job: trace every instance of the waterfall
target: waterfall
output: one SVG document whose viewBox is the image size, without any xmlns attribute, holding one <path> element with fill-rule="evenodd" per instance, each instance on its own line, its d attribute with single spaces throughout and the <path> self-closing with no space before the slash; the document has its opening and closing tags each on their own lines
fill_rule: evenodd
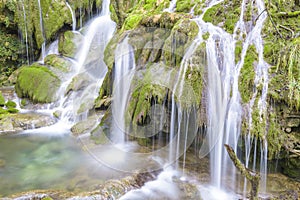
<svg viewBox="0 0 300 200">
<path fill-rule="evenodd" d="M 171 0 L 170 4 L 168 5 L 170 6 L 163 11 L 167 12 L 174 12 L 176 7 L 176 4 L 177 0 Z"/>
<path fill-rule="evenodd" d="M 189 117 L 191 113 L 184 109 L 191 109 L 192 105 L 188 105 L 190 108 L 183 108 L 185 102 L 183 98 L 187 98 L 186 96 L 184 97 L 184 90 L 188 90 L 192 88 L 185 87 L 185 80 L 186 72 L 188 67 L 191 62 L 193 55 L 198 47 L 203 41 L 201 30 L 193 41 L 189 48 L 186 51 L 181 62 L 180 67 L 178 74 L 177 81 L 175 82 L 171 99 L 172 103 L 171 113 L 170 130 L 169 158 L 169 162 L 176 160 L 180 157 L 182 152 L 184 157 L 183 165 L 185 165 L 185 154 L 187 149 L 192 142 L 188 142 L 188 139 L 191 135 L 188 130 L 192 125 L 189 124 Z M 193 93 L 189 100 L 193 103 L 194 98 Z M 177 144 L 170 140 L 174 138 L 177 138 Z M 175 101 L 175 97 L 177 97 L 178 102 Z M 184 144 L 182 148 L 182 140 Z M 177 104 L 177 110 L 175 109 Z"/>
<path fill-rule="evenodd" d="M 259 55 L 259 63 L 256 69 L 256 87 L 259 83 L 263 83 L 263 93 L 259 101 L 260 108 L 260 112 L 263 113 L 266 106 L 266 94 L 268 86 L 268 66 L 263 60 L 263 50 L 261 32 L 263 23 L 266 17 L 265 13 L 260 16 L 253 28 L 247 35 L 243 18 L 245 7 L 245 0 L 241 5 L 241 16 L 235 27 L 233 35 L 229 34 L 220 28 L 215 26 L 210 23 L 205 23 L 202 18 L 206 10 L 222 1 L 212 1 L 209 7 L 205 9 L 203 13 L 198 19 L 203 32 L 209 32 L 209 37 L 206 42 L 207 60 L 208 58 L 207 73 L 208 78 L 207 89 L 208 96 L 207 101 L 208 105 L 207 112 L 208 126 L 207 133 L 208 147 L 202 148 L 207 151 L 211 149 L 210 155 L 211 177 L 212 182 L 216 187 L 221 188 L 224 184 L 224 180 L 225 176 L 232 179 L 232 185 L 235 185 L 235 168 L 225 151 L 224 144 L 228 144 L 233 147 L 236 152 L 237 145 L 240 134 L 242 114 L 243 114 L 239 89 L 239 81 L 240 71 L 244 64 L 244 61 L 248 47 L 254 43 Z M 234 51 L 236 42 L 239 38 L 237 35 L 237 29 L 246 34 L 246 36 L 243 44 L 240 62 L 235 64 L 235 55 Z M 261 143 L 263 154 L 262 152 L 261 170 L 266 170 L 266 157 L 267 145 L 265 141 Z M 257 1 L 258 14 L 264 10 L 264 6 L 262 1 Z M 246 150 L 246 158 L 249 157 L 250 151 L 249 146 L 251 142 L 249 137 L 245 139 L 248 146 Z"/>
<path fill-rule="evenodd" d="M 211 162 L 211 178 L 213 182 L 217 187 L 221 187 L 221 177 L 227 172 L 226 167 L 232 164 L 224 148 L 225 143 L 231 146 L 236 147 L 238 135 L 239 133 L 237 129 L 240 124 L 239 120 L 241 115 L 241 110 L 238 99 L 239 97 L 237 87 L 236 90 L 232 90 L 232 97 L 230 98 L 231 77 L 235 72 L 232 68 L 234 65 L 234 42 L 231 35 L 218 28 L 209 25 L 208 30 L 210 36 L 206 43 L 206 45 L 208 64 L 207 68 L 208 74 L 208 118 L 208 127 L 209 145 L 213 148 L 210 154 Z M 235 109 L 228 110 L 233 107 Z"/>
<path fill-rule="evenodd" d="M 41 48 L 42 52 L 41 53 L 41 59 L 43 63 L 45 56 L 46 58 L 45 48 L 46 50 L 46 39 L 44 31 L 43 18 L 42 13 L 42 9 L 41 5 L 40 0 L 38 0 L 39 11 L 40 23 L 40 28 L 43 39 L 43 42 Z"/>
<path fill-rule="evenodd" d="M 66 4 L 70 11 L 72 16 L 72 31 L 75 31 L 76 29 L 76 18 L 75 14 L 72 9 L 68 2 L 66 2 Z"/>
<path fill-rule="evenodd" d="M 91 21 L 83 34 L 83 40 L 82 45 L 79 50 L 75 55 L 75 59 L 72 66 L 73 70 L 65 82 L 63 82 L 58 93 L 60 99 L 58 102 L 58 106 L 54 109 L 61 111 L 61 124 L 69 126 L 75 123 L 76 121 L 86 119 L 88 110 L 92 108 L 94 100 L 97 98 L 99 90 L 102 84 L 108 70 L 106 65 L 103 60 L 104 58 L 104 51 L 108 42 L 112 37 L 116 27 L 116 24 L 110 19 L 109 10 L 104 9 L 100 15 Z M 73 91 L 69 94 L 66 93 L 68 87 L 75 77 L 87 78 L 88 84 L 78 91 Z M 109 0 L 103 1 L 103 5 L 109 5 Z"/>
<path fill-rule="evenodd" d="M 117 47 L 115 53 L 114 83 L 113 84 L 114 87 L 113 94 L 112 115 L 113 118 L 112 123 L 112 128 L 111 130 L 113 137 L 112 139 L 117 143 L 122 143 L 126 140 L 124 135 L 127 130 L 125 130 L 125 124 L 124 118 L 127 101 L 130 89 L 131 81 L 133 77 L 135 70 L 135 64 L 134 51 L 132 47 L 128 42 L 128 37 L 126 36 L 123 40 Z"/>
<path fill-rule="evenodd" d="M 22 1 L 21 1 L 23 13 L 24 24 L 25 38 L 26 52 L 27 64 L 29 65 L 30 60 L 29 55 L 28 39 L 27 24 L 26 15 L 26 11 L 24 6 L 24 2 Z"/>
</svg>

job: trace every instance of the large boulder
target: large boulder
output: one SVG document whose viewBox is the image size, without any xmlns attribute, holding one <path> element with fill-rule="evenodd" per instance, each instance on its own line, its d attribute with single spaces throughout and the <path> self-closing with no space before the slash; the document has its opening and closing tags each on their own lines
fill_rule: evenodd
<svg viewBox="0 0 300 200">
<path fill-rule="evenodd" d="M 17 81 L 15 87 L 16 92 L 19 97 L 26 97 L 30 99 L 35 102 L 45 103 L 54 102 L 57 98 L 56 93 L 60 86 L 60 79 L 52 72 L 46 67 L 38 64 L 34 64 L 34 65 L 21 68 L 23 69 L 18 73 Z"/>
</svg>

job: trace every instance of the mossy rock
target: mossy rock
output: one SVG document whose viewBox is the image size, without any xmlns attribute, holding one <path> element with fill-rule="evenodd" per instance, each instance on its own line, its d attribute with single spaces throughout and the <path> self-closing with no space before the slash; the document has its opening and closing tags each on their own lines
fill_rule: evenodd
<svg viewBox="0 0 300 200">
<path fill-rule="evenodd" d="M 3 96 L 1 90 L 0 93 L 0 105 L 2 108 L 5 104 L 5 98 Z"/>
<path fill-rule="evenodd" d="M 71 131 L 74 136 L 78 136 L 85 133 L 91 132 L 91 131 L 95 126 L 98 121 L 98 118 L 100 118 L 96 115 L 92 116 L 91 116 L 86 119 L 88 120 L 81 121 L 76 124 L 73 127 L 72 125 Z"/>
<path fill-rule="evenodd" d="M 56 93 L 60 86 L 60 79 L 55 75 L 46 67 L 36 63 L 31 66 L 25 67 L 20 71 L 18 75 L 17 80 L 15 87 L 16 92 L 20 98 L 24 97 L 28 98 L 35 102 L 44 103 L 48 103 L 57 100 Z"/>
<path fill-rule="evenodd" d="M 181 63 L 183 57 L 187 49 L 191 44 L 197 35 L 199 30 L 198 26 L 195 22 L 186 18 L 178 21 L 174 26 L 170 35 L 166 40 L 162 50 L 162 55 L 163 53 L 162 59 L 166 64 L 167 66 L 172 67 L 179 67 Z"/>
<path fill-rule="evenodd" d="M 217 25 L 225 29 L 227 32 L 232 34 L 234 30 L 235 25 L 239 19 L 240 13 L 240 1 L 236 0 L 230 1 L 232 0 L 226 0 L 212 7 L 206 11 L 203 17 L 204 22 L 209 22 L 215 25 Z"/>
<path fill-rule="evenodd" d="M 71 68 L 72 63 L 68 60 L 63 57 L 60 56 L 55 54 L 51 54 L 47 56 L 46 56 L 44 60 L 44 62 L 45 64 L 50 66 L 62 72 L 68 72 L 72 69 Z"/>
<path fill-rule="evenodd" d="M 63 55 L 64 56 L 74 58 L 76 53 L 81 45 L 83 38 L 83 36 L 79 33 L 78 32 L 66 31 L 65 33 L 60 35 L 59 39 L 59 43 L 58 47 L 59 53 Z"/>
<path fill-rule="evenodd" d="M 300 39 L 296 38 L 288 42 L 283 43 L 279 43 L 281 50 L 278 50 L 278 54 L 277 59 L 272 62 L 276 62 L 276 66 L 271 67 L 270 70 L 271 78 L 269 82 L 269 91 L 268 93 L 271 98 L 278 102 L 283 101 L 290 105 L 298 110 L 300 109 L 300 71 L 299 67 L 300 61 Z"/>
<path fill-rule="evenodd" d="M 162 59 L 161 54 L 165 40 L 166 39 L 167 39 L 171 32 L 171 30 L 169 29 L 160 28 L 146 27 L 141 26 L 131 31 L 129 37 L 129 42 L 133 47 L 135 51 L 135 56 L 137 67 L 136 66 L 137 69 L 142 68 L 148 63 L 152 63 L 157 62 Z"/>
<path fill-rule="evenodd" d="M 195 6 L 200 6 L 202 2 L 200 1 L 202 0 L 177 0 L 176 3 L 176 12 L 182 12 L 187 13 L 191 12 L 192 8 Z M 200 8 L 195 9 L 197 10 Z"/>
<path fill-rule="evenodd" d="M 16 108 L 17 105 L 14 101 L 8 100 L 5 105 L 7 108 Z"/>
<path fill-rule="evenodd" d="M 289 176 L 290 177 L 294 178 L 299 181 L 300 179 L 300 172 L 299 174 L 300 168 L 300 161 L 299 157 L 297 157 L 291 158 L 293 157 L 286 159 L 283 165 L 283 173 Z"/>
</svg>

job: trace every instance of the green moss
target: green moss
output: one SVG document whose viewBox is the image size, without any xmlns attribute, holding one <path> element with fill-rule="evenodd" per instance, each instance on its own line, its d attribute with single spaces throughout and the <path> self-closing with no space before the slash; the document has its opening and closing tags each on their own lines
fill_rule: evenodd
<svg viewBox="0 0 300 200">
<path fill-rule="evenodd" d="M 9 113 L 8 112 L 7 110 L 1 107 L 0 108 L 0 115 L 5 114 Z"/>
<path fill-rule="evenodd" d="M 200 4 L 201 1 L 199 0 L 177 0 L 176 5 L 176 12 L 180 12 L 189 13 L 194 6 L 198 3 Z"/>
<path fill-rule="evenodd" d="M 63 72 L 69 72 L 71 67 L 71 62 L 70 62 L 62 57 L 59 56 L 54 54 L 49 54 L 51 55 L 46 56 L 44 60 L 44 62 L 45 64 L 55 68 L 56 69 L 57 69 Z"/>
<path fill-rule="evenodd" d="M 47 67 L 41 66 L 37 64 L 32 65 L 34 66 L 26 67 L 22 68 L 18 75 L 17 81 L 15 87 L 17 93 L 19 97 L 27 97 L 34 101 L 35 102 L 48 103 L 53 101 L 56 100 L 56 92 L 58 89 L 60 85 L 60 81 Z"/>
<path fill-rule="evenodd" d="M 242 46 L 243 48 L 242 44 L 243 46 L 243 42 L 239 40 L 239 41 L 236 42 L 235 49 L 235 63 L 236 63 L 240 60 L 242 51 Z"/>
<path fill-rule="evenodd" d="M 7 108 L 16 108 L 17 105 L 14 101 L 8 100 L 5 105 L 6 105 Z"/>
<path fill-rule="evenodd" d="M 44 197 L 40 200 L 54 200 L 50 197 Z"/>
<path fill-rule="evenodd" d="M 269 87 L 269 94 L 271 98 L 277 101 L 283 101 L 290 105 L 290 106 L 295 108 L 299 110 L 300 108 L 300 71 L 299 67 L 300 59 L 300 39 L 296 38 L 296 39 L 283 43 L 279 43 L 277 48 L 271 49 L 272 53 L 276 53 L 272 51 L 277 51 L 277 58 L 273 57 L 268 57 L 270 62 L 276 64 L 274 67 L 270 68 L 270 72 L 271 76 Z M 265 54 L 266 57 L 271 54 Z M 271 44 L 268 48 L 272 48 Z"/>
<path fill-rule="evenodd" d="M 206 11 L 203 17 L 203 20 L 206 22 L 208 22 L 212 23 L 214 21 L 214 17 L 216 17 L 217 12 L 220 8 L 221 6 L 218 4 L 212 7 Z"/>
<path fill-rule="evenodd" d="M 239 89 L 243 103 L 248 103 L 250 100 L 253 94 L 254 81 L 255 77 L 254 62 L 258 60 L 258 57 L 255 46 L 253 45 L 248 47 L 246 55 L 244 60 L 244 64 L 242 68 L 241 68 L 239 80 Z"/>
<path fill-rule="evenodd" d="M 21 102 L 21 106 L 24 106 L 22 107 L 26 106 L 27 102 L 25 99 L 22 99 Z"/>
<path fill-rule="evenodd" d="M 60 35 L 59 39 L 58 48 L 59 53 L 67 57 L 74 57 L 81 43 L 82 37 L 79 33 L 75 33 L 71 31 L 66 31 L 65 33 Z"/>
<path fill-rule="evenodd" d="M 5 100 L 3 96 L 1 90 L 0 93 L 0 105 L 2 108 L 5 104 Z"/>
<path fill-rule="evenodd" d="M 134 14 L 132 15 L 131 15 L 127 18 L 126 19 L 123 26 L 123 30 L 129 30 L 134 28 L 138 25 L 141 20 L 143 16 L 144 15 L 138 14 Z"/>
<path fill-rule="evenodd" d="M 20 111 L 18 109 L 14 108 L 9 108 L 6 110 L 10 113 L 18 113 Z"/>
<path fill-rule="evenodd" d="M 240 1 L 235 0 L 233 1 L 226 0 L 212 7 L 206 11 L 203 17 L 204 22 L 209 22 L 215 25 L 219 25 L 222 24 L 221 26 L 228 32 L 232 34 L 234 29 L 234 27 L 238 20 L 240 15 Z M 223 22 L 225 23 L 220 23 Z"/>
<path fill-rule="evenodd" d="M 255 104 L 252 113 L 252 123 L 250 126 L 250 132 L 255 136 L 261 140 L 265 140 L 267 139 L 266 137 L 267 131 L 266 116 L 262 113 L 260 113 L 260 111 L 257 105 L 258 101 L 259 98 L 257 98 L 255 102 Z"/>
<path fill-rule="evenodd" d="M 131 113 L 133 123 L 136 124 L 141 124 L 145 123 L 146 118 L 151 107 L 151 101 L 153 98 L 156 99 L 156 103 L 158 104 L 162 104 L 163 99 L 166 94 L 166 88 L 159 85 L 155 85 L 148 83 L 142 83 L 142 84 L 135 88 L 130 101 L 129 110 L 130 115 Z"/>
<path fill-rule="evenodd" d="M 200 107 L 201 106 L 201 102 L 203 89 L 203 77 L 204 71 L 206 64 L 206 43 L 203 42 L 203 43 L 199 45 L 192 57 L 193 62 L 190 62 L 185 75 L 184 92 L 183 96 L 184 96 L 186 102 L 184 103 L 187 104 L 182 106 L 184 107 L 189 107 L 193 105 L 199 106 Z"/>
<path fill-rule="evenodd" d="M 206 32 L 206 33 L 202 35 L 203 39 L 206 40 L 208 39 L 210 35 L 209 32 Z"/>
<path fill-rule="evenodd" d="M 280 151 L 284 143 L 285 139 L 285 133 L 282 131 L 279 120 L 275 112 L 271 111 L 270 113 L 269 111 L 269 120 L 267 137 L 268 145 L 268 158 L 271 159 L 275 158 L 276 156 Z"/>
<path fill-rule="evenodd" d="M 174 67 L 179 67 L 186 50 L 191 44 L 191 43 L 195 38 L 198 34 L 199 30 L 198 26 L 195 21 L 191 21 L 188 19 L 182 19 L 177 22 L 173 28 L 171 33 L 169 37 L 166 40 L 163 49 L 163 54 L 164 60 L 167 66 Z"/>
</svg>

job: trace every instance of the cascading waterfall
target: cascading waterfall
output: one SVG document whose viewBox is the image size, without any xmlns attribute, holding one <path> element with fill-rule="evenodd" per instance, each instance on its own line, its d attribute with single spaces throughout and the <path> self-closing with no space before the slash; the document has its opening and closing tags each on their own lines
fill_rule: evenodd
<svg viewBox="0 0 300 200">
<path fill-rule="evenodd" d="M 76 72 L 74 76 L 80 75 L 87 74 L 90 80 L 92 80 L 90 85 L 86 87 L 85 91 L 87 91 L 80 96 L 80 102 L 73 104 L 73 110 L 77 111 L 83 102 L 89 101 L 93 101 L 98 95 L 99 88 L 101 87 L 102 83 L 107 72 L 107 68 L 103 60 L 104 50 L 108 41 L 109 41 L 113 34 L 115 30 L 115 24 L 110 18 L 109 12 L 109 8 L 104 5 L 109 4 L 108 0 L 105 1 L 103 1 L 103 9 L 101 15 L 94 20 L 89 26 L 85 35 L 83 45 L 80 49 L 80 51 L 76 54 L 75 58 L 77 62 Z M 88 61 L 88 59 L 93 53 L 97 55 L 94 59 L 96 59 L 98 63 L 94 64 L 94 61 Z M 78 100 L 78 95 L 74 94 L 72 95 L 76 97 Z"/>
<path fill-rule="evenodd" d="M 83 39 L 84 41 L 75 56 L 75 59 L 73 65 L 73 70 L 65 82 L 63 82 L 58 93 L 60 99 L 58 102 L 58 106 L 55 106 L 55 109 L 61 111 L 61 118 L 60 122 L 63 126 L 68 128 L 78 120 L 82 120 L 87 118 L 88 111 L 92 106 L 94 101 L 97 97 L 100 88 L 107 72 L 107 67 L 103 60 L 105 47 L 113 35 L 116 25 L 110 18 L 109 11 L 109 7 L 103 5 L 109 5 L 109 0 L 103 1 L 102 11 L 99 17 L 95 18 L 88 26 L 83 35 Z M 85 87 L 79 91 L 74 91 L 67 95 L 65 94 L 69 85 L 75 77 L 87 78 L 89 81 Z"/>
<path fill-rule="evenodd" d="M 128 37 L 126 36 L 123 40 L 117 47 L 115 53 L 115 62 L 114 81 L 113 86 L 114 84 L 114 89 L 113 94 L 114 100 L 112 106 L 112 115 L 113 117 L 111 131 L 113 135 L 113 141 L 117 143 L 122 143 L 126 140 L 124 135 L 126 131 L 124 118 L 127 101 L 130 89 L 131 82 L 135 71 L 135 64 L 134 51 L 132 47 L 128 42 Z"/>
<path fill-rule="evenodd" d="M 206 44 L 208 64 L 207 68 L 208 76 L 208 112 L 208 131 L 207 135 L 209 142 L 209 149 L 213 149 L 210 153 L 211 177 L 212 183 L 217 187 L 222 187 L 223 183 L 222 177 L 232 177 L 232 181 L 234 186 L 235 174 L 235 168 L 228 156 L 223 145 L 228 144 L 236 150 L 238 141 L 240 134 L 242 111 L 242 107 L 240 101 L 239 86 L 239 82 L 240 71 L 243 66 L 247 50 L 250 44 L 254 44 L 259 54 L 259 63 L 256 69 L 256 84 L 262 83 L 264 88 L 262 96 L 259 101 L 260 109 L 261 113 L 266 106 L 266 98 L 268 74 L 268 66 L 263 59 L 263 52 L 262 39 L 260 33 L 267 14 L 261 14 L 252 30 L 247 35 L 245 31 L 245 25 L 243 21 L 243 14 L 245 7 L 245 0 L 241 5 L 241 15 L 240 19 L 236 25 L 235 30 L 233 35 L 228 34 L 223 30 L 209 23 L 204 23 L 201 15 L 199 19 L 202 29 L 210 34 Z M 236 65 L 234 50 L 238 38 L 236 34 L 237 30 L 246 34 L 246 38 L 244 42 L 240 60 Z M 266 157 L 267 145 L 265 140 L 262 144 L 262 154 L 263 158 L 261 162 L 261 169 L 266 170 Z M 257 1 L 258 15 L 265 9 L 262 1 Z M 214 5 L 222 1 L 212 1 L 210 5 Z M 249 149 L 245 151 L 249 154 Z"/>
<path fill-rule="evenodd" d="M 42 52 L 41 53 L 41 59 L 43 63 L 45 56 L 46 58 L 46 51 L 45 53 L 46 45 L 46 39 L 44 31 L 43 18 L 42 9 L 41 5 L 40 0 L 38 0 L 39 12 L 40 24 L 40 28 L 43 39 L 43 42 L 41 48 Z"/>
<path fill-rule="evenodd" d="M 70 11 L 72 16 L 72 31 L 76 31 L 76 18 L 75 14 L 72 9 L 68 2 L 66 2 L 66 4 Z"/>
</svg>

